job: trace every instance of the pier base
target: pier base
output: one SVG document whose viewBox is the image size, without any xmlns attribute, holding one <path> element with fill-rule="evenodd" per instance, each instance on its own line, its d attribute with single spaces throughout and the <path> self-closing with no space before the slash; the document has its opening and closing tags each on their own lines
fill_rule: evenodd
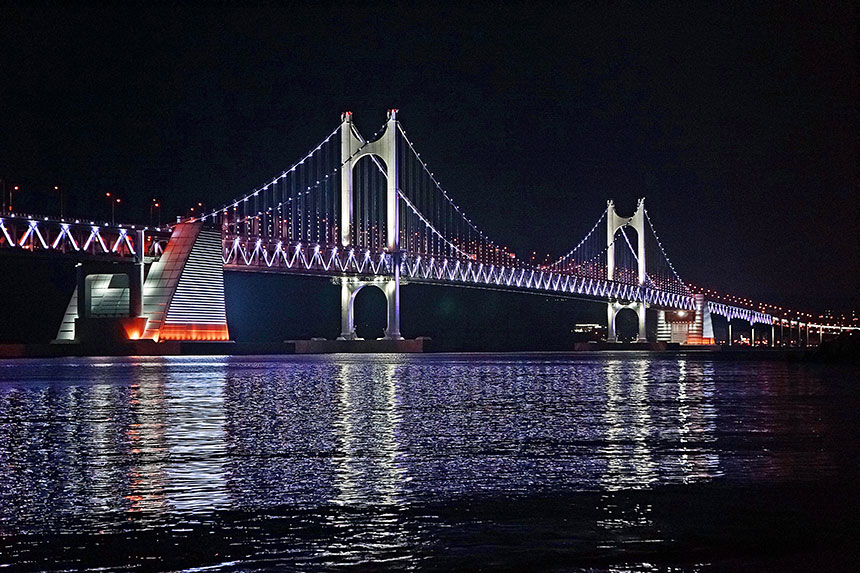
<svg viewBox="0 0 860 573">
<path fill-rule="evenodd" d="M 289 342 L 295 345 L 295 354 L 354 353 L 420 353 L 429 351 L 430 338 L 418 338 L 416 339 L 388 339 L 366 340 L 361 339 L 347 340 L 298 340 Z"/>
<path fill-rule="evenodd" d="M 633 350 L 660 351 L 678 347 L 680 345 L 663 342 L 630 342 L 626 343 L 607 341 L 593 341 L 591 342 L 579 342 L 574 345 L 574 351 L 603 350 Z"/>
</svg>

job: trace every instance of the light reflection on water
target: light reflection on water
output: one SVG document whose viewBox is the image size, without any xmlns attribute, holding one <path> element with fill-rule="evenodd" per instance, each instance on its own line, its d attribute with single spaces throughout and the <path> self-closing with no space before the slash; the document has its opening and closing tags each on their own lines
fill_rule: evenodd
<svg viewBox="0 0 860 573">
<path fill-rule="evenodd" d="M 252 545 L 235 550 L 250 563 L 311 563 L 322 565 L 384 563 L 414 567 L 452 524 L 435 514 L 438 507 L 473 499 L 594 492 L 592 527 L 597 531 L 640 531 L 644 541 L 666 541 L 655 529 L 653 504 L 646 498 L 630 500 L 628 492 L 723 481 L 815 480 L 839 470 L 833 454 L 816 439 L 826 428 L 817 397 L 827 394 L 827 383 L 814 371 L 780 363 L 731 364 L 699 359 L 608 354 L 599 356 L 341 356 L 262 359 L 241 357 L 40 360 L 0 362 L 0 535 L 15 536 L 37 533 L 126 531 L 131 516 L 136 530 L 175 528 L 179 522 L 206 523 L 220 512 L 243 512 L 243 528 L 261 532 Z M 286 532 L 266 533 L 275 518 L 292 523 Z"/>
</svg>

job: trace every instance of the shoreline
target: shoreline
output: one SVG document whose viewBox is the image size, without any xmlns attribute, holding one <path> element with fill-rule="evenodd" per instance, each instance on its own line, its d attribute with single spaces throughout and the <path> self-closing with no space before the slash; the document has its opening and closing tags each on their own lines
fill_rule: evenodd
<svg viewBox="0 0 860 573">
<path fill-rule="evenodd" d="M 20 344 L 0 343 L 0 360 L 7 360 L 35 358 L 173 356 L 293 356 L 330 354 L 387 354 L 470 355 L 557 355 L 591 357 L 606 354 L 645 354 L 656 357 L 677 356 L 721 360 L 776 360 L 814 362 L 852 362 L 850 354 L 843 352 L 827 352 L 829 346 L 777 348 L 758 348 L 717 346 L 699 347 L 678 345 L 667 348 L 656 348 L 652 345 L 591 345 L 579 348 L 543 350 L 464 350 L 435 348 L 431 340 L 417 340 L 400 341 L 286 341 L 278 343 L 204 342 L 132 342 L 119 346 L 99 346 L 76 344 Z"/>
</svg>

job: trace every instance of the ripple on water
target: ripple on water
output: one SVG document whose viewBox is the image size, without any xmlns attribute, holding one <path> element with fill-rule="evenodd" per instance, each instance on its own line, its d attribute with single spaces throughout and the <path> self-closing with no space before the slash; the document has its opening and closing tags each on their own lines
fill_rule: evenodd
<svg viewBox="0 0 860 573">
<path fill-rule="evenodd" d="M 707 491 L 730 484 L 739 491 L 775 483 L 815 484 L 857 469 L 845 456 L 857 451 L 843 432 L 856 419 L 856 371 L 776 362 L 715 363 L 706 358 L 611 355 L 536 355 L 330 356 L 275 358 L 217 357 L 33 360 L 0 362 L 0 541 L 4 546 L 2 562 L 82 563 L 111 568 L 139 565 L 153 559 L 180 567 L 265 568 L 271 564 L 420 566 L 429 555 L 468 559 L 499 543 L 513 566 L 523 539 L 543 539 L 553 554 L 622 561 L 627 547 L 667 546 L 683 536 L 664 514 L 660 491 Z M 67 540 L 48 549 L 41 541 L 52 535 Z M 171 546 L 182 546 L 186 560 L 177 562 Z M 505 517 L 510 508 L 519 508 L 520 520 Z"/>
</svg>

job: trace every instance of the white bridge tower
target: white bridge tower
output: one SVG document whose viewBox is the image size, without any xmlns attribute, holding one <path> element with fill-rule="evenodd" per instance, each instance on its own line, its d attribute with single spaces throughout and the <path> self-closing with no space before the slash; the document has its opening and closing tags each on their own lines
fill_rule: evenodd
<svg viewBox="0 0 860 573">
<path fill-rule="evenodd" d="M 400 273 L 401 261 L 399 229 L 399 217 L 397 143 L 397 128 L 396 109 L 390 109 L 384 133 L 373 142 L 366 142 L 353 125 L 351 112 L 346 112 L 342 115 L 341 136 L 341 244 L 344 249 L 350 248 L 354 218 L 353 170 L 359 159 L 366 155 L 373 155 L 383 161 L 387 180 L 386 201 L 386 249 L 390 258 L 392 275 L 382 280 L 366 280 L 346 278 L 341 280 L 342 325 L 340 339 L 355 340 L 354 315 L 354 300 L 359 290 L 365 286 L 376 286 L 384 292 L 387 300 L 387 327 L 385 333 L 385 339 L 403 339 L 400 330 Z"/>
<path fill-rule="evenodd" d="M 627 226 L 631 227 L 637 231 L 637 242 L 636 251 L 638 282 L 639 286 L 645 286 L 646 272 L 644 197 L 637 201 L 636 209 L 632 217 L 623 217 L 618 215 L 613 200 L 607 201 L 607 280 L 614 281 L 615 267 L 615 237 L 618 229 Z M 630 302 L 612 301 L 608 303 L 607 310 L 608 328 L 607 337 L 609 341 L 613 342 L 617 341 L 615 320 L 619 311 L 625 308 L 633 309 L 638 315 L 638 341 L 643 342 L 647 341 L 646 330 L 646 306 L 643 300 Z"/>
</svg>

